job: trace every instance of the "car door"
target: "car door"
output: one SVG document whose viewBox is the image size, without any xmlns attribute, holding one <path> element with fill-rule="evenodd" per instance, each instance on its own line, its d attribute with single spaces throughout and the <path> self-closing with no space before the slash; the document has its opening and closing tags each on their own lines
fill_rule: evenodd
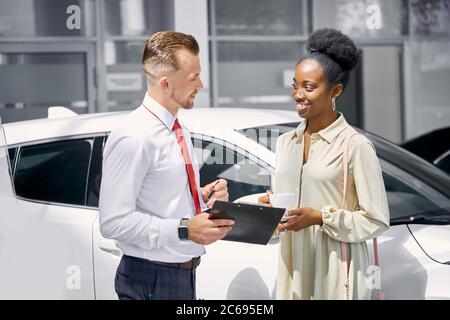
<svg viewBox="0 0 450 320">
<path fill-rule="evenodd" d="M 0 215 L 0 274 L 7 275 L 3 272 L 2 262 L 12 258 L 6 253 L 8 245 L 8 241 L 6 239 L 9 228 L 9 219 L 10 213 L 14 212 L 15 208 L 15 203 L 10 172 L 11 172 L 11 168 L 9 161 L 8 151 L 1 119 L 0 116 L 0 202 L 1 206 Z M 0 275 L 0 299 L 4 299 L 8 297 L 8 290 L 3 285 Z"/>
<path fill-rule="evenodd" d="M 450 226 L 448 218 L 450 205 L 450 200 L 413 176 L 385 161 L 380 158 L 390 211 L 391 227 L 378 239 L 381 265 L 381 286 L 385 293 L 386 299 L 450 299 L 450 264 L 445 264 L 450 258 Z M 373 252 L 371 240 L 368 244 L 370 256 Z M 434 213 L 439 213 L 437 221 L 433 219 Z M 432 219 L 428 220 L 420 217 L 428 217 Z M 444 216 L 448 216 L 445 223 Z"/>
<path fill-rule="evenodd" d="M 99 218 L 97 214 L 94 224 L 92 233 L 93 243 L 94 273 L 95 277 L 96 299 L 105 300 L 118 299 L 114 287 L 114 280 L 116 271 L 122 255 L 122 251 L 117 246 L 114 240 L 105 238 L 100 234 Z M 106 134 L 104 138 L 95 140 L 92 157 L 89 177 L 87 201 L 88 205 L 98 210 L 98 204 L 100 189 L 102 169 L 103 148 L 107 138 Z"/>
<path fill-rule="evenodd" d="M 0 299 L 94 299 L 93 263 L 92 258 L 92 228 L 97 212 L 86 206 L 86 185 L 93 144 L 93 137 L 81 137 L 70 139 L 56 139 L 52 141 L 16 146 L 12 147 L 15 163 L 13 173 L 15 200 L 12 207 L 2 211 L 2 229 L 0 255 Z"/>
<path fill-rule="evenodd" d="M 260 245 L 226 241 L 219 241 L 206 247 L 207 254 L 203 256 L 197 275 L 197 297 L 201 299 L 274 299 L 275 282 L 278 264 L 278 244 Z M 245 150 L 225 141 L 203 135 L 197 138 L 193 133 L 193 142 L 200 169 L 200 176 L 201 186 L 220 178 L 226 179 L 228 183 L 229 200 L 233 201 L 250 194 L 260 193 L 270 188 L 271 174 L 273 168 Z"/>
<path fill-rule="evenodd" d="M 10 170 L 11 172 L 10 166 L 8 152 L 3 128 L 1 118 L 0 116 L 0 198 L 3 208 L 5 208 L 4 204 L 12 205 L 11 204 L 13 201 L 13 193 L 11 179 Z M 2 226 L 0 224 L 0 229 Z"/>
</svg>

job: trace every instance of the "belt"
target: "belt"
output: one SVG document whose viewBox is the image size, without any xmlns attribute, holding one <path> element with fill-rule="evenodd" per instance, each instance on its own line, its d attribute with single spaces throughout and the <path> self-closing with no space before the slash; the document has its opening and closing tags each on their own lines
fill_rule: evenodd
<svg viewBox="0 0 450 320">
<path fill-rule="evenodd" d="M 151 261 L 152 260 L 148 261 L 153 264 L 165 266 L 173 268 L 184 269 L 195 270 L 198 266 L 200 263 L 200 257 L 196 257 L 186 262 L 180 263 L 171 263 L 167 262 Z"/>
<path fill-rule="evenodd" d="M 195 270 L 198 266 L 200 263 L 201 258 L 200 257 L 196 257 L 186 262 L 180 263 L 162 262 L 158 261 L 154 261 L 136 257 L 128 256 L 125 257 L 141 261 L 148 263 L 174 268 L 182 269 Z"/>
</svg>

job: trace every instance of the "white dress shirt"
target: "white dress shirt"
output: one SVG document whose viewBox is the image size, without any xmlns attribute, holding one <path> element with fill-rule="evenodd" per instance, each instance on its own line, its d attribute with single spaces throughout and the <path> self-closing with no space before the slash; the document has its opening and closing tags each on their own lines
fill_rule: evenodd
<svg viewBox="0 0 450 320">
<path fill-rule="evenodd" d="M 103 169 L 99 203 L 100 230 L 104 237 L 116 240 L 119 248 L 127 255 L 162 262 L 184 262 L 205 253 L 204 247 L 191 241 L 183 241 L 178 238 L 178 228 L 181 218 L 189 218 L 194 216 L 195 212 L 193 199 L 190 190 L 185 164 L 176 135 L 172 128 L 176 118 L 166 109 L 146 94 L 142 105 L 129 114 L 122 125 L 111 132 L 106 143 L 103 154 Z M 199 181 L 199 169 L 188 130 L 181 124 L 195 174 L 202 211 L 207 208 L 202 199 Z M 155 114 L 150 113 L 146 107 Z"/>
</svg>

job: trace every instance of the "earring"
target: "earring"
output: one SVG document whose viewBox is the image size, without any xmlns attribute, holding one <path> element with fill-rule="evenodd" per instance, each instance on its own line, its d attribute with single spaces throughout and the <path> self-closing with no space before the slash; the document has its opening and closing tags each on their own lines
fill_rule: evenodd
<svg viewBox="0 0 450 320">
<path fill-rule="evenodd" d="M 334 96 L 332 99 L 332 105 L 333 111 L 336 111 L 336 106 L 335 102 L 336 98 Z"/>
</svg>

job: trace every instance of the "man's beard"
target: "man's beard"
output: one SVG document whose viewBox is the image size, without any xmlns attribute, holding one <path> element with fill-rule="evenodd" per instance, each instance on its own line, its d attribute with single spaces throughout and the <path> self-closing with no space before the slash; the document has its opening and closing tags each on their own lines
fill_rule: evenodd
<svg viewBox="0 0 450 320">
<path fill-rule="evenodd" d="M 194 106 L 195 100 L 195 96 L 193 97 L 192 98 L 191 95 L 183 102 L 180 102 L 175 100 L 177 103 L 181 105 L 183 109 L 192 109 Z"/>
<path fill-rule="evenodd" d="M 192 105 L 183 105 L 182 108 L 188 110 L 193 108 L 194 106 L 194 104 L 190 104 Z"/>
</svg>

